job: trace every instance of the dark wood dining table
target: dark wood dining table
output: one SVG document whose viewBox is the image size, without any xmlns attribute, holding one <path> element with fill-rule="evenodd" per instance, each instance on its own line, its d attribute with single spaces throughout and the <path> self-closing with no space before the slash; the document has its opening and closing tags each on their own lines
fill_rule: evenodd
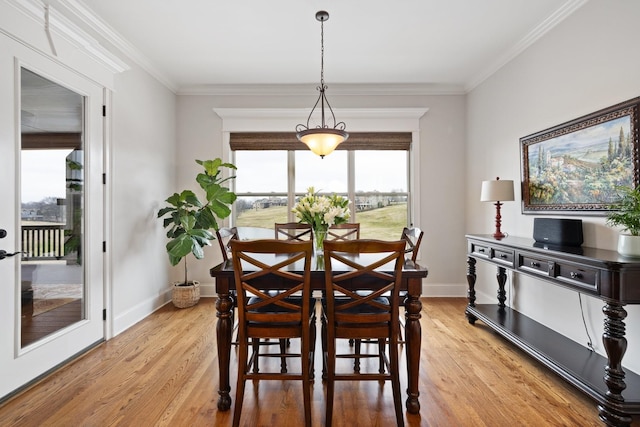
<svg viewBox="0 0 640 427">
<path fill-rule="evenodd" d="M 422 304 L 420 300 L 422 288 L 422 279 L 427 277 L 428 269 L 406 259 L 403 267 L 401 289 L 406 292 L 407 297 L 404 302 L 405 310 L 405 336 L 407 376 L 408 381 L 406 407 L 409 413 L 418 413 L 420 409 L 418 388 L 421 338 L 421 327 L 420 323 Z M 235 281 L 232 260 L 228 260 L 210 269 L 210 275 L 215 279 L 218 298 L 216 306 L 218 320 L 216 327 L 219 370 L 219 396 L 217 406 L 220 411 L 230 410 L 231 404 L 229 371 L 230 373 L 230 360 L 233 326 L 232 308 L 234 303 L 229 291 L 235 290 Z M 311 289 L 319 291 L 324 289 L 324 266 L 321 257 L 317 257 L 312 265 L 311 280 Z M 341 272 L 334 267 L 334 271 Z"/>
</svg>

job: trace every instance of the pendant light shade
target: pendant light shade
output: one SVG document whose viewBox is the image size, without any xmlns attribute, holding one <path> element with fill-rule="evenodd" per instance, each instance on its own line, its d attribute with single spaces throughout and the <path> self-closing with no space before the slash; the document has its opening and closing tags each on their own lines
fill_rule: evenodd
<svg viewBox="0 0 640 427">
<path fill-rule="evenodd" d="M 338 145 L 347 140 L 348 134 L 345 130 L 346 126 L 344 122 L 337 122 L 334 114 L 325 94 L 327 87 L 324 82 L 324 41 L 323 22 L 329 19 L 329 14 L 325 11 L 318 11 L 316 14 L 316 19 L 321 22 L 321 80 L 318 89 L 320 93 L 318 98 L 307 120 L 306 125 L 300 124 L 296 125 L 296 135 L 299 140 L 307 145 L 312 152 L 318 155 L 322 158 L 335 150 Z M 321 123 L 315 127 L 310 127 L 310 122 L 319 104 Z M 331 128 L 326 122 L 326 108 L 331 116 L 333 125 Z"/>
</svg>

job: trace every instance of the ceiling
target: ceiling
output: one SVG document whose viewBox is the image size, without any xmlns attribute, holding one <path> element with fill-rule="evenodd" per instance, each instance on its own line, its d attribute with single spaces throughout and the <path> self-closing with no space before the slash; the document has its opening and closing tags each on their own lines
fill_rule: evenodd
<svg viewBox="0 0 640 427">
<path fill-rule="evenodd" d="M 145 68 L 175 91 L 211 85 L 317 84 L 320 79 L 320 23 L 314 18 L 317 10 L 326 10 L 331 17 L 324 25 L 325 65 L 325 82 L 329 85 L 429 85 L 470 90 L 586 2 L 581 0 L 321 0 L 78 0 L 93 14 L 97 15 L 110 39 L 127 48 Z"/>
</svg>

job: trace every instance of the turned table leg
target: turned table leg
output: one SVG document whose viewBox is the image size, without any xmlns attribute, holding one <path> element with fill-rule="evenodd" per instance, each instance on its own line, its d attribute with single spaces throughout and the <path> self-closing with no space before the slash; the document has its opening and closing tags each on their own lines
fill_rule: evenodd
<svg viewBox="0 0 640 427">
<path fill-rule="evenodd" d="M 467 259 L 467 275 L 468 289 L 467 293 L 468 301 L 468 307 L 475 307 L 476 294 L 475 290 L 476 276 L 476 267 L 475 269 L 476 262 L 475 258 L 469 257 Z M 474 324 L 477 319 L 475 316 L 470 313 L 468 309 L 465 312 L 465 313 L 469 323 Z"/>
<path fill-rule="evenodd" d="M 217 406 L 220 411 L 226 411 L 230 409 L 231 405 L 229 371 L 231 345 L 233 324 L 232 313 L 233 302 L 229 296 L 228 285 L 225 290 L 218 290 L 218 299 L 216 303 L 217 316 L 218 318 L 216 329 L 219 371 L 219 388 L 218 392 L 219 396 Z M 218 284 L 225 279 L 218 278 Z"/>
<path fill-rule="evenodd" d="M 604 381 L 608 389 L 605 396 L 605 403 L 602 405 L 598 405 L 599 417 L 607 426 L 630 426 L 632 420 L 631 416 L 621 411 L 620 406 L 624 401 L 622 393 L 626 386 L 625 379 L 625 373 L 622 367 L 622 360 L 627 348 L 627 341 L 625 337 L 625 326 L 624 319 L 628 316 L 622 304 L 607 301 L 602 311 L 605 315 L 604 325 L 603 342 L 608 358 L 608 362 L 605 371 Z"/>
<path fill-rule="evenodd" d="M 502 311 L 505 307 L 506 296 L 505 285 L 507 276 L 506 275 L 506 269 L 503 267 L 498 267 L 496 276 L 498 284 L 498 293 L 497 291 L 498 306 Z"/>
<path fill-rule="evenodd" d="M 421 327 L 420 323 L 422 304 L 419 298 L 420 293 L 415 294 L 410 290 L 405 301 L 405 339 L 407 347 L 406 358 L 407 356 L 407 368 L 408 384 L 406 406 L 409 413 L 416 414 L 420 412 L 419 391 L 418 387 L 419 379 L 420 349 L 421 345 Z M 418 285 L 421 286 L 421 280 Z"/>
</svg>

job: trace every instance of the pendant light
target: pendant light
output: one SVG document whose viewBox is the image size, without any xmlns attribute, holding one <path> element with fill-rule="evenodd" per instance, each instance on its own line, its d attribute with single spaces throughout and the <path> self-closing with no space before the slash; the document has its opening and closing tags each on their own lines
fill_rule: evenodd
<svg viewBox="0 0 640 427">
<path fill-rule="evenodd" d="M 334 151 L 336 147 L 347 139 L 349 135 L 345 130 L 346 126 L 345 122 L 337 122 L 334 114 L 325 94 L 327 87 L 324 82 L 324 34 L 323 25 L 329 18 L 328 12 L 319 10 L 316 14 L 316 18 L 321 24 L 321 73 L 320 86 L 317 87 L 320 93 L 318 98 L 312 109 L 307 121 L 306 126 L 300 123 L 296 127 L 296 138 L 307 145 L 312 152 L 318 155 L 322 158 L 326 155 Z M 319 103 L 320 105 L 321 124 L 313 128 L 310 127 L 310 121 Z M 333 125 L 331 128 L 326 122 L 325 103 L 333 121 Z"/>
</svg>

